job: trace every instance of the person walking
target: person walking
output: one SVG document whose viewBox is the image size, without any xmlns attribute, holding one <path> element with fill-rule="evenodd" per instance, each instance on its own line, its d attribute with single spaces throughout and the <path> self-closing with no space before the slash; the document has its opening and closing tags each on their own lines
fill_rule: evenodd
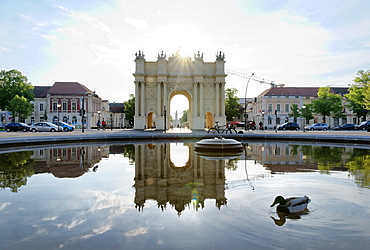
<svg viewBox="0 0 370 250">
<path fill-rule="evenodd" d="M 106 122 L 103 117 L 102 124 L 101 122 L 103 129 L 104 131 L 106 127 Z"/>
<path fill-rule="evenodd" d="M 96 124 L 97 128 L 97 130 L 100 130 L 100 127 L 101 123 L 99 118 Z"/>
</svg>

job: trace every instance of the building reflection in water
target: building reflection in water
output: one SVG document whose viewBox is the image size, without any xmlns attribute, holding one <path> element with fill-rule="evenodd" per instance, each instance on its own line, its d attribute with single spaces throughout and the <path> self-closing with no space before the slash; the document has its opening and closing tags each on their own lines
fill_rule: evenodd
<svg viewBox="0 0 370 250">
<path fill-rule="evenodd" d="M 219 209 L 226 204 L 225 189 L 230 189 L 238 185 L 247 185 L 251 182 L 245 165 L 246 179 L 225 181 L 225 168 L 232 171 L 242 166 L 243 162 L 252 161 L 264 167 L 264 172 L 273 173 L 319 171 L 323 173 L 330 173 L 330 171 L 347 171 L 360 187 L 370 188 L 370 156 L 369 149 L 365 148 L 338 147 L 311 145 L 298 145 L 274 142 L 245 143 L 245 151 L 237 159 L 231 159 L 237 156 L 225 154 L 205 155 L 194 152 L 194 144 L 172 143 L 122 145 L 84 146 L 61 146 L 34 150 L 0 154 L 0 188 L 8 188 L 13 192 L 18 192 L 20 187 L 26 185 L 28 178 L 35 174 L 50 173 L 59 178 L 77 178 L 90 171 L 97 171 L 98 165 L 102 158 L 108 158 L 110 154 L 123 154 L 135 168 L 134 184 L 135 194 L 134 202 L 137 209 L 142 211 L 147 200 L 155 200 L 159 208 L 164 210 L 167 206 L 171 206 L 180 214 L 186 208 L 204 208 L 206 199 L 213 199 Z"/>
<path fill-rule="evenodd" d="M 207 160 L 195 154 L 194 149 L 194 144 L 184 145 L 182 151 L 188 154 L 188 160 L 181 166 L 176 166 L 171 160 L 171 150 L 170 143 L 159 143 L 157 144 L 135 145 L 135 176 L 134 180 L 135 194 L 135 204 L 138 210 L 142 212 L 146 200 L 156 200 L 158 207 L 165 210 L 168 204 L 176 209 L 179 215 L 187 207 L 193 206 L 195 209 L 204 208 L 204 203 L 206 199 L 215 199 L 215 205 L 219 208 L 226 204 L 227 200 L 225 196 L 225 160 Z M 181 150 L 178 146 L 175 150 Z"/>
<path fill-rule="evenodd" d="M 56 178 L 76 178 L 81 176 L 90 170 L 96 171 L 97 167 L 97 163 L 103 158 L 109 158 L 109 146 L 78 146 L 76 147 L 69 147 L 47 148 L 34 151 L 33 158 L 35 162 L 34 171 L 35 174 L 44 173 L 49 173 L 53 174 Z"/>
</svg>

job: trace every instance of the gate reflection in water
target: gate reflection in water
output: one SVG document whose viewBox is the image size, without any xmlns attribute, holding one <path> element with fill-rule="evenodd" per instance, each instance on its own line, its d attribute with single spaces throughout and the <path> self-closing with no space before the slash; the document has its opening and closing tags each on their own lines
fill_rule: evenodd
<svg viewBox="0 0 370 250">
<path fill-rule="evenodd" d="M 93 249 L 109 248 L 114 249 L 132 248 L 141 249 L 228 249 L 279 248 L 294 249 L 298 246 L 323 249 L 337 248 L 366 249 L 369 243 L 370 206 L 368 202 L 370 182 L 369 171 L 370 151 L 366 148 L 300 145 L 271 142 L 245 143 L 245 150 L 242 154 L 228 155 L 194 153 L 194 143 L 162 143 L 123 145 L 61 146 L 25 151 L 16 148 L 16 152 L 0 154 L 0 180 L 2 189 L 0 193 L 0 239 L 3 249 L 78 249 L 82 248 Z M 279 216 L 274 209 L 269 207 L 276 195 L 307 195 L 312 199 L 308 214 L 293 216 Z"/>
</svg>

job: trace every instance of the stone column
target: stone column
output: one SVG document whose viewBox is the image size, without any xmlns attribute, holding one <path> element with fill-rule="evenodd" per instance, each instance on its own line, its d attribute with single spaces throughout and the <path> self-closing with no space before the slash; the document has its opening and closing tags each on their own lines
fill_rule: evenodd
<svg viewBox="0 0 370 250">
<path fill-rule="evenodd" d="M 163 111 L 162 113 L 163 108 L 161 106 L 161 82 L 157 82 L 157 116 L 162 116 L 162 115 Z"/>
<path fill-rule="evenodd" d="M 135 116 L 139 116 L 139 86 L 138 82 L 135 82 Z"/>
<path fill-rule="evenodd" d="M 215 105 L 216 105 L 215 115 L 214 113 L 215 117 L 216 117 L 220 115 L 219 111 L 220 109 L 220 98 L 219 89 L 219 85 L 216 81 L 215 85 L 216 91 L 215 103 L 216 101 Z"/>
<path fill-rule="evenodd" d="M 141 99 L 140 97 L 141 101 L 141 116 L 145 116 L 146 115 L 145 112 L 145 84 L 143 81 L 141 84 Z"/>
<path fill-rule="evenodd" d="M 199 111 L 200 109 L 199 113 L 200 111 L 199 115 L 202 117 L 204 117 L 204 83 L 200 83 L 200 94 L 199 99 L 200 97 L 199 101 L 200 99 L 200 106 Z"/>
<path fill-rule="evenodd" d="M 220 83 L 221 87 L 221 91 L 222 95 L 220 96 L 221 100 L 221 116 L 224 117 L 225 115 L 225 83 Z"/>
<path fill-rule="evenodd" d="M 195 81 L 193 85 L 194 90 L 193 97 L 193 117 L 198 117 L 198 113 L 197 100 L 198 96 L 197 91 L 197 84 Z"/>
</svg>

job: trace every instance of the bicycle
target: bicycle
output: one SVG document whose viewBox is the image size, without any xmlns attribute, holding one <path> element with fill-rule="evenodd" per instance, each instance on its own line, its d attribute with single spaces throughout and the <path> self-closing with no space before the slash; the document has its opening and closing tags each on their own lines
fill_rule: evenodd
<svg viewBox="0 0 370 250">
<path fill-rule="evenodd" d="M 208 129 L 207 134 L 209 133 L 213 133 L 213 134 L 217 132 L 219 135 L 221 127 L 221 126 L 218 125 L 219 122 L 217 121 L 215 126 Z"/>
</svg>

